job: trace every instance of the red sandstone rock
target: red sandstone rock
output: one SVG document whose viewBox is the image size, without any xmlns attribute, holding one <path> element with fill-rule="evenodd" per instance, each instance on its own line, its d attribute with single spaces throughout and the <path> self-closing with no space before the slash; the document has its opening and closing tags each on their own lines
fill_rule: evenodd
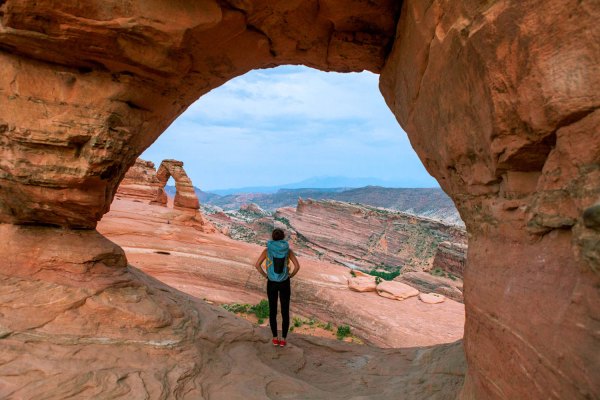
<svg viewBox="0 0 600 400">
<path fill-rule="evenodd" d="M 0 139 L 6 155 L 0 158 L 0 186 L 9 194 L 0 205 L 0 222 L 21 223 L 49 223 L 67 227 L 92 228 L 108 209 L 118 183 L 135 160 L 182 111 L 197 98 L 234 77 L 256 68 L 292 63 L 302 63 L 319 69 L 345 71 L 380 70 L 395 31 L 399 4 L 394 0 L 337 2 L 326 7 L 315 2 L 292 2 L 240 1 L 220 3 L 212 0 L 178 3 L 129 0 L 76 5 L 60 2 L 21 0 L 7 0 L 1 6 L 0 41 L 2 45 L 0 83 L 2 88 L 0 114 Z M 361 14 L 348 12 L 358 6 Z"/>
<path fill-rule="evenodd" d="M 432 275 L 430 272 L 420 271 L 411 271 L 407 272 L 403 272 L 397 279 L 402 282 L 407 284 L 419 290 L 419 291 L 428 293 L 431 292 L 437 293 L 443 295 L 456 301 L 462 302 L 464 301 L 463 292 L 463 282 L 458 279 L 452 279 L 445 277 Z"/>
<path fill-rule="evenodd" d="M 377 293 L 381 296 L 396 300 L 404 300 L 411 297 L 417 296 L 420 292 L 418 290 L 410 286 L 400 282 L 394 281 L 381 281 L 377 286 Z"/>
<path fill-rule="evenodd" d="M 463 277 L 466 261 L 467 245 L 460 243 L 455 243 L 444 241 L 439 244 L 436 250 L 435 256 L 433 260 L 432 269 L 439 268 L 445 271 L 461 278 Z"/>
<path fill-rule="evenodd" d="M 368 276 L 358 276 L 356 277 L 348 278 L 348 289 L 358 292 L 365 292 L 376 291 L 377 284 L 374 276 L 366 277 Z"/>
<path fill-rule="evenodd" d="M 175 160 L 163 160 L 157 172 L 157 178 L 164 188 L 170 176 L 174 178 L 176 189 L 176 194 L 174 200 L 174 206 L 177 207 L 196 210 L 199 209 L 199 202 L 195 192 L 193 184 L 183 169 L 183 162 Z"/>
<path fill-rule="evenodd" d="M 323 258 L 348 265 L 371 269 L 381 265 L 420 270 L 430 268 L 435 253 L 436 241 L 440 238 L 455 241 L 466 241 L 466 235 L 462 229 L 424 218 L 398 212 L 366 206 L 328 200 L 317 201 L 300 199 L 295 210 L 291 208 L 279 208 L 274 216 L 288 221 L 291 228 L 302 236 L 302 244 L 321 254 Z"/>
<path fill-rule="evenodd" d="M 123 180 L 119 186 L 116 195 L 118 196 L 142 200 L 149 203 L 152 202 L 166 205 L 167 201 L 166 194 L 163 189 L 164 185 L 160 182 L 156 176 L 156 171 L 152 162 L 143 160 L 138 158 L 135 163 L 127 172 Z"/>
<path fill-rule="evenodd" d="M 590 355 L 599 344 L 595 334 L 600 328 L 596 316 L 600 305 L 597 249 L 600 236 L 583 224 L 582 212 L 600 198 L 600 49 L 599 4 L 564 0 L 491 2 L 477 5 L 466 2 L 404 0 L 395 43 L 380 78 L 380 89 L 428 171 L 439 181 L 442 188 L 453 198 L 469 232 L 469 257 L 464 276 L 465 302 L 467 308 L 466 337 L 469 371 L 462 399 L 549 398 L 591 398 L 600 396 L 600 382 L 589 372 L 600 369 L 600 358 Z"/>
<path fill-rule="evenodd" d="M 436 304 L 441 303 L 445 301 L 445 297 L 442 295 L 435 293 L 419 293 L 419 300 L 420 300 L 425 303 L 430 304 Z"/>
<path fill-rule="evenodd" d="M 0 223 L 90 228 L 107 212 L 118 183 L 139 154 L 196 98 L 249 69 L 289 63 L 341 71 L 368 69 L 378 72 L 385 61 L 379 88 L 429 171 L 454 200 L 470 233 L 469 261 L 465 273 L 465 295 L 467 299 L 466 349 L 470 367 L 462 398 L 600 398 L 600 386 L 594 374 L 600 367 L 597 351 L 600 233 L 584 222 L 583 213 L 599 200 L 600 50 L 600 5 L 594 1 L 559 0 L 491 1 L 486 3 L 404 0 L 399 23 L 394 31 L 399 1 L 297 2 L 232 1 L 228 2 L 64 2 L 8 0 L 0 4 L 0 150 Z M 103 372 L 127 351 L 130 356 L 143 354 L 133 342 L 120 342 L 118 355 L 106 362 L 90 363 L 96 352 L 104 356 L 105 346 L 79 352 L 81 363 L 63 363 L 73 352 L 53 343 L 56 337 L 43 336 L 39 343 L 13 336 L 3 364 L 39 385 L 39 369 L 53 372 L 51 384 L 69 394 L 86 377 L 87 397 L 95 397 L 106 382 L 115 382 L 112 393 L 138 388 L 131 397 L 149 397 L 164 390 L 148 382 L 168 382 L 169 390 L 194 396 L 198 387 L 188 383 L 193 362 L 182 368 L 182 360 L 198 360 L 195 350 L 175 363 L 157 351 L 135 363 L 149 369 L 128 368 L 109 374 Z M 37 266 L 51 275 L 54 265 L 69 269 L 69 243 L 63 242 L 49 254 L 50 264 Z M 243 387 L 229 387 L 219 395 L 227 396 L 257 380 L 255 375 L 272 376 L 269 369 L 252 368 L 252 378 L 229 366 L 242 376 Z M 284 376 L 266 392 L 262 381 L 257 389 L 266 397 L 288 384 L 301 393 L 306 387 Z M 23 389 L 10 395 L 31 398 L 41 394 Z M 229 356 L 239 362 L 239 334 Z M 183 307 L 182 313 L 195 327 L 194 310 Z M 21 258 L 8 269 L 16 271 L 31 262 Z M 49 287 L 21 291 L 24 300 Z M 209 336 L 206 342 L 227 340 L 228 335 Z M 0 256 L 5 260 L 13 249 L 4 248 Z M 10 322 L 17 312 L 1 313 Z M 308 397 L 325 396 L 316 388 Z M 13 364 L 25 354 L 32 359 Z M 94 267 L 94 253 L 85 269 Z M 23 386 L 11 381 L 9 390 Z M 56 230 L 49 237 L 67 233 Z"/>
</svg>

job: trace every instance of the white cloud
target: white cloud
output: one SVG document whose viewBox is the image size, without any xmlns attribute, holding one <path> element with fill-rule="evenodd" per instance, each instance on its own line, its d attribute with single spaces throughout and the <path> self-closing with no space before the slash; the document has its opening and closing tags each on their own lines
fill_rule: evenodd
<svg viewBox="0 0 600 400">
<path fill-rule="evenodd" d="M 175 158 L 184 161 L 188 173 L 194 182 L 202 188 L 212 189 L 260 185 L 270 185 L 298 181 L 316 176 L 370 177 L 398 181 L 407 175 L 426 186 L 435 186 L 435 182 L 426 172 L 412 149 L 406 136 L 385 104 L 377 86 L 378 76 L 368 72 L 346 74 L 326 73 L 302 67 L 281 67 L 276 69 L 253 71 L 229 82 L 205 95 L 180 116 L 143 156 L 156 162 L 166 158 Z M 278 169 L 272 167 L 277 160 L 281 161 Z"/>
</svg>

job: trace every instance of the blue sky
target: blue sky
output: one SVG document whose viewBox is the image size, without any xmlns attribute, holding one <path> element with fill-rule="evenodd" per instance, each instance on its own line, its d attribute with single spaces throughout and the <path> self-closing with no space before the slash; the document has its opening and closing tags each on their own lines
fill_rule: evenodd
<svg viewBox="0 0 600 400">
<path fill-rule="evenodd" d="M 373 177 L 374 183 L 386 182 L 388 186 L 405 187 L 438 187 L 437 183 L 426 171 L 410 145 L 407 137 L 386 105 L 378 89 L 378 75 L 367 72 L 343 74 L 322 72 L 304 67 L 286 66 L 273 69 L 256 70 L 234 79 L 205 95 L 189 107 L 141 157 L 159 164 L 162 159 L 171 158 L 181 160 L 194 185 L 204 190 L 211 190 L 251 186 L 272 186 L 300 181 L 313 177 L 340 176 L 355 178 Z"/>
</svg>

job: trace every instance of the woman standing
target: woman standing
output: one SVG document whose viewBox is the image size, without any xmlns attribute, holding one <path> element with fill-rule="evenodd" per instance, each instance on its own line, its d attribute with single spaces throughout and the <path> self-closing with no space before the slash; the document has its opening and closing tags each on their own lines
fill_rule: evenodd
<svg viewBox="0 0 600 400">
<path fill-rule="evenodd" d="M 286 346 L 286 339 L 289 327 L 289 309 L 291 292 L 290 279 L 296 275 L 300 269 L 300 265 L 293 251 L 289 248 L 289 244 L 285 239 L 285 235 L 282 229 L 277 228 L 272 231 L 272 240 L 267 241 L 267 247 L 260 255 L 255 264 L 255 268 L 267 279 L 267 293 L 269 305 L 269 320 L 273 338 L 272 342 L 274 346 L 278 346 L 282 347 Z M 277 324 L 277 304 L 278 296 L 281 302 L 282 326 L 281 340 L 278 335 Z M 293 272 L 289 272 L 289 260 L 294 264 Z M 266 273 L 261 266 L 266 259 Z"/>
</svg>

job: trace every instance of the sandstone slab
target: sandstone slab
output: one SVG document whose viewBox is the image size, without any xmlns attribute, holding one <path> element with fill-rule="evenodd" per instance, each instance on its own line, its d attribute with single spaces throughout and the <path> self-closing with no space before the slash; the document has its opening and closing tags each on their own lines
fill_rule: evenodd
<svg viewBox="0 0 600 400">
<path fill-rule="evenodd" d="M 358 292 L 367 292 L 376 291 L 377 285 L 375 279 L 375 277 L 371 276 L 359 276 L 355 277 L 348 278 L 348 289 Z"/>
<path fill-rule="evenodd" d="M 430 304 L 436 304 L 441 303 L 445 301 L 445 297 L 442 295 L 435 293 L 419 293 L 419 300 L 420 300 L 425 303 Z"/>
<path fill-rule="evenodd" d="M 419 291 L 412 287 L 403 283 L 395 281 L 383 281 L 377 285 L 377 292 L 380 296 L 396 300 L 403 300 L 419 295 Z"/>
</svg>

